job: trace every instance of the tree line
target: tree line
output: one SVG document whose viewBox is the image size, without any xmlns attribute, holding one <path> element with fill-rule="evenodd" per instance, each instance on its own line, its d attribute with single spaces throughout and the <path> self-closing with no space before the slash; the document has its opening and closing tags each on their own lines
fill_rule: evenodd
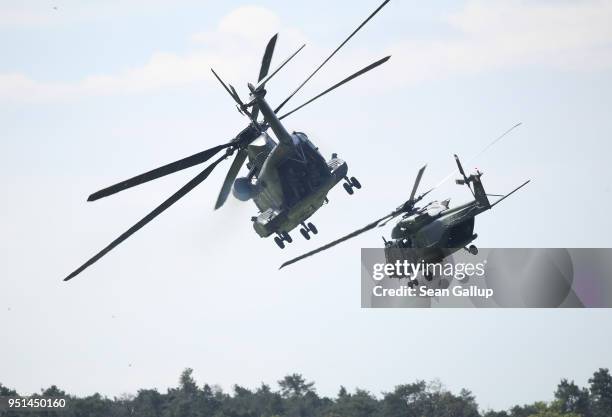
<svg viewBox="0 0 612 417">
<path fill-rule="evenodd" d="M 313 382 L 309 382 L 300 374 L 288 375 L 278 382 L 278 389 L 274 390 L 268 385 L 264 384 L 253 390 L 235 384 L 231 393 L 226 393 L 219 387 L 206 384 L 201 387 L 195 382 L 192 369 L 188 368 L 180 375 L 178 386 L 162 393 L 155 389 L 141 389 L 134 395 L 125 395 L 111 399 L 96 393 L 86 397 L 78 397 L 68 394 L 54 385 L 41 391 L 36 397 L 66 398 L 67 407 L 62 410 L 20 411 L 10 410 L 0 411 L 0 416 L 7 417 L 26 415 L 32 417 L 66 416 L 71 417 L 405 417 L 612 417 L 612 377 L 608 369 L 600 369 L 593 374 L 585 388 L 565 379 L 561 380 L 556 389 L 553 401 L 516 406 L 504 411 L 480 410 L 473 393 L 463 388 L 458 394 L 447 390 L 438 382 L 428 382 L 420 381 L 396 386 L 393 391 L 377 396 L 360 388 L 351 393 L 341 386 L 335 399 L 318 395 Z M 17 392 L 0 384 L 0 397 L 18 396 Z"/>
</svg>

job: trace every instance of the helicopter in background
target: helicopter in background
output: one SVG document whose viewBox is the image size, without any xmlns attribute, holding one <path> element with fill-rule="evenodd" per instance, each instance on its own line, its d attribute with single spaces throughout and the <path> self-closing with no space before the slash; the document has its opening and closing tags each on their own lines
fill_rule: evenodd
<svg viewBox="0 0 612 417">
<path fill-rule="evenodd" d="M 474 198 L 473 200 L 451 208 L 449 199 L 441 201 L 433 201 L 420 208 L 415 207 L 417 200 L 409 199 L 402 208 L 402 217 L 392 229 L 390 241 L 383 239 L 385 244 L 385 255 L 387 263 L 392 263 L 399 259 L 404 260 L 408 255 L 412 257 L 411 262 L 439 263 L 454 252 L 464 249 L 473 255 L 478 255 L 478 248 L 472 242 L 479 236 L 474 232 L 475 220 L 476 216 L 491 209 L 509 196 L 528 184 L 530 180 L 525 181 L 506 195 L 487 194 L 481 180 L 483 173 L 478 170 L 473 174 L 466 176 L 458 156 L 454 155 L 455 160 L 462 178 L 455 180 L 457 184 L 467 186 Z M 500 197 L 497 201 L 491 204 L 489 196 Z M 424 166 L 418 174 L 423 174 Z M 425 278 L 431 280 L 431 275 Z M 415 182 L 415 189 L 419 184 Z"/>
<path fill-rule="evenodd" d="M 375 228 L 385 226 L 389 221 L 402 216 L 392 229 L 390 241 L 383 237 L 386 262 L 391 264 L 397 260 L 407 260 L 413 263 L 439 263 L 454 252 L 464 249 L 474 255 L 478 253 L 477 247 L 471 243 L 479 236 L 474 233 L 475 217 L 480 214 L 491 209 L 505 199 L 529 183 L 529 179 L 506 195 L 487 194 L 481 181 L 483 173 L 477 170 L 474 174 L 467 176 L 457 155 L 454 155 L 459 172 L 463 176 L 455 182 L 460 185 L 466 185 L 475 199 L 453 208 L 450 207 L 450 200 L 432 201 L 421 207 L 416 207 L 418 203 L 437 186 L 418 196 L 416 194 L 426 166 L 422 167 L 418 172 L 409 199 L 390 213 L 360 229 L 321 247 L 283 263 L 281 268 L 318 253 Z M 489 200 L 489 196 L 500 197 L 493 204 Z M 518 125 L 503 134 L 498 140 Z M 431 280 L 431 276 L 425 278 Z"/>
<path fill-rule="evenodd" d="M 348 165 L 334 153 L 327 161 L 305 133 L 288 131 L 280 121 L 326 94 L 388 61 L 390 56 L 381 59 L 363 68 L 292 110 L 280 116 L 279 112 L 296 93 L 370 20 L 391 0 L 386 0 L 366 19 L 274 110 L 266 100 L 266 83 L 303 49 L 304 44 L 269 74 L 269 70 L 278 35 L 273 36 L 268 43 L 262 60 L 257 85 L 248 84 L 250 98 L 245 104 L 231 84 L 226 84 L 212 68 L 212 73 L 235 102 L 240 113 L 249 118 L 250 124 L 230 141 L 123 181 L 91 194 L 87 201 L 94 201 L 130 188 L 205 162 L 224 150 L 223 154 L 179 190 L 103 249 L 66 277 L 64 281 L 72 279 L 187 194 L 206 179 L 219 163 L 235 154 L 216 201 L 215 209 L 220 208 L 226 201 L 231 190 L 236 198 L 242 201 L 253 200 L 259 211 L 259 215 L 251 217 L 255 231 L 261 237 L 268 237 L 274 234 L 274 242 L 282 249 L 293 240 L 289 232 L 301 225 L 300 232 L 306 240 L 319 232 L 314 224 L 305 222 L 327 201 L 327 193 L 337 184 L 344 181 L 343 187 L 349 195 L 362 186 L 355 177 L 348 177 Z M 245 177 L 238 177 L 239 171 L 245 163 L 249 171 Z M 274 133 L 276 141 L 267 132 L 269 128 Z M 263 116 L 263 121 L 258 120 L 260 112 Z"/>
</svg>

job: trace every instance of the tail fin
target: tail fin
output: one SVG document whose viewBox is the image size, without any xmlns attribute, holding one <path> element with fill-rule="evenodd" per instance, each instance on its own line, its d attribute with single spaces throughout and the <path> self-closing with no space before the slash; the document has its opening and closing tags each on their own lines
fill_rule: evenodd
<svg viewBox="0 0 612 417">
<path fill-rule="evenodd" d="M 487 209 L 491 207 L 491 205 L 482 183 L 480 179 L 482 173 L 478 172 L 477 174 L 470 175 L 469 180 L 473 184 L 473 188 L 474 196 L 479 205 Z"/>
</svg>

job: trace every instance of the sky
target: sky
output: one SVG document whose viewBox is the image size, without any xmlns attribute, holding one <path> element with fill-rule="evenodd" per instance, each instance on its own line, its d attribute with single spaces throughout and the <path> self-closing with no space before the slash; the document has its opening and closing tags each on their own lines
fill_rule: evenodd
<svg viewBox="0 0 612 417">
<path fill-rule="evenodd" d="M 407 198 L 419 166 L 428 165 L 421 187 L 434 186 L 453 169 L 453 152 L 468 160 L 516 122 L 523 125 L 465 168 L 485 171 L 484 184 L 491 193 L 502 193 L 530 178 L 533 183 L 476 221 L 479 247 L 611 247 L 612 220 L 608 214 L 612 201 L 608 163 L 612 133 L 612 1 L 517 0 L 424 2 L 393 0 L 290 102 L 295 106 L 360 68 L 389 54 L 392 60 L 286 119 L 287 129 L 305 131 L 327 157 L 336 151 L 364 187 L 350 198 L 340 186 L 329 193 L 330 203 L 311 217 L 320 233 L 308 243 L 294 232 L 294 243 L 281 252 L 271 239 L 259 239 L 248 220 L 257 213 L 255 205 L 230 199 L 220 211 L 212 209 L 228 165 L 215 171 L 208 180 L 77 278 L 67 283 L 61 279 L 200 172 L 193 168 L 91 204 L 85 198 L 99 188 L 232 139 L 247 123 L 208 70 L 213 67 L 246 98 L 248 82 L 254 82 L 266 41 L 279 32 L 274 66 L 305 42 L 308 46 L 267 85 L 269 103 L 279 103 L 378 5 L 377 1 L 332 2 L 232 1 L 2 1 L 0 7 L 0 302 L 0 383 L 27 394 L 54 384 L 77 395 L 135 393 L 138 389 L 174 387 L 183 368 L 192 367 L 198 383 L 255 387 L 296 371 L 315 381 L 319 394 L 334 396 L 340 386 L 366 389 L 378 395 L 401 383 L 439 379 L 451 390 L 472 389 L 483 409 L 549 399 L 561 377 L 585 384 L 595 369 L 611 366 L 610 310 L 360 310 L 360 247 L 378 247 L 386 230 L 375 231 L 279 272 L 280 263 L 383 216 Z M 449 182 L 431 194 L 458 204 L 470 198 L 466 190 Z"/>
</svg>

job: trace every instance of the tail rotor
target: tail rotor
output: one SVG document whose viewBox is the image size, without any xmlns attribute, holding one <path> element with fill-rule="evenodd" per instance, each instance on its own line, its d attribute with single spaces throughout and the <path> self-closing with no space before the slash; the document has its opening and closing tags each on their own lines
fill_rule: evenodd
<svg viewBox="0 0 612 417">
<path fill-rule="evenodd" d="M 454 182 L 459 185 L 467 185 L 467 186 L 474 197 L 474 192 L 471 185 L 472 180 L 471 177 L 467 177 L 460 161 L 459 157 L 455 154 L 454 153 L 454 157 L 460 174 L 462 175 L 463 179 L 458 179 Z"/>
</svg>

